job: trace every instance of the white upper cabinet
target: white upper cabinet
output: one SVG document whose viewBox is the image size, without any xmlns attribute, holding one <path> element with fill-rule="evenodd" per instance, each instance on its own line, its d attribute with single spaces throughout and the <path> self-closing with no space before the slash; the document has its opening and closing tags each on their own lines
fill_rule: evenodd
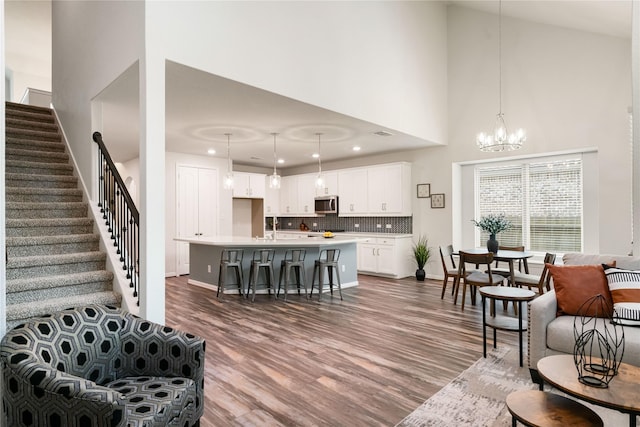
<svg viewBox="0 0 640 427">
<path fill-rule="evenodd" d="M 280 215 L 280 189 L 273 189 L 269 187 L 269 178 L 267 175 L 265 178 L 265 186 L 264 209 L 264 215 L 269 216 Z"/>
<path fill-rule="evenodd" d="M 297 176 L 286 176 L 281 178 L 280 200 L 279 204 L 280 208 L 280 215 L 290 215 L 297 214 L 298 204 L 298 199 Z"/>
<path fill-rule="evenodd" d="M 338 171 L 339 199 L 339 216 L 357 216 L 366 215 L 368 211 L 367 169 L 363 168 L 361 169 L 347 169 Z"/>
<path fill-rule="evenodd" d="M 233 197 L 236 198 L 265 198 L 265 175 L 261 174 L 238 172 L 234 172 Z"/>
<path fill-rule="evenodd" d="M 316 196 L 338 195 L 338 171 L 330 171 L 328 172 L 323 172 L 324 182 L 324 186 L 321 188 L 315 187 L 315 192 Z"/>
<path fill-rule="evenodd" d="M 409 165 L 404 163 L 375 166 L 368 169 L 368 191 L 369 195 L 368 202 L 368 213 L 383 216 L 406 216 L 411 215 L 411 170 Z"/>
<path fill-rule="evenodd" d="M 297 191 L 298 195 L 297 200 L 298 204 L 297 211 L 298 214 L 304 216 L 316 216 L 315 211 L 315 186 L 316 174 L 297 175 Z"/>
</svg>

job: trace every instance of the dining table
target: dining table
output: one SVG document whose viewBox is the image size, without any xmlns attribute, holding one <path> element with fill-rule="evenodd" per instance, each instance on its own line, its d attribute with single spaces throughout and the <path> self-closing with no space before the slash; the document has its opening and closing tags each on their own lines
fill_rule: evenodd
<svg viewBox="0 0 640 427">
<path fill-rule="evenodd" d="M 511 286 L 516 286 L 515 261 L 522 261 L 524 273 L 529 274 L 528 259 L 534 256 L 534 252 L 526 251 L 502 250 L 498 250 L 493 257 L 494 261 L 505 262 L 508 264 L 510 273 L 509 282 Z M 487 253 L 489 251 L 485 248 L 475 248 L 471 249 L 465 249 L 458 252 L 477 254 Z"/>
</svg>

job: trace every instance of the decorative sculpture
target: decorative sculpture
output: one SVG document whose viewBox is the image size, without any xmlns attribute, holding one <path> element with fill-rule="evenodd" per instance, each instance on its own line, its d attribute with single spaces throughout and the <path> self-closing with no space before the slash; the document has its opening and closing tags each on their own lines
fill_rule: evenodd
<svg viewBox="0 0 640 427">
<path fill-rule="evenodd" d="M 586 385 L 601 388 L 607 388 L 609 383 L 618 372 L 618 368 L 624 353 L 624 327 L 615 321 L 619 318 L 616 312 L 602 295 L 599 294 L 583 302 L 574 321 L 574 336 L 575 340 L 574 353 L 574 361 L 578 374 L 579 381 Z"/>
</svg>

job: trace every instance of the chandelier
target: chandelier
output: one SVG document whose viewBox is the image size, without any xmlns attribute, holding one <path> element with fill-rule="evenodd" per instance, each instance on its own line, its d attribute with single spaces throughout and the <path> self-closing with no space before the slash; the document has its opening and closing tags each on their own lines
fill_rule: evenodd
<svg viewBox="0 0 640 427">
<path fill-rule="evenodd" d="M 227 172 L 223 179 L 223 187 L 228 190 L 233 188 L 234 178 L 232 170 L 232 165 L 230 155 L 230 139 L 231 133 L 224 133 L 227 137 Z"/>
<path fill-rule="evenodd" d="M 482 132 L 477 135 L 476 140 L 477 145 L 480 150 L 488 152 L 509 151 L 519 149 L 526 140 L 526 135 L 525 130 L 520 128 L 514 133 L 509 133 L 506 126 L 502 109 L 502 11 L 502 1 L 500 0 L 499 5 L 499 97 L 499 111 L 497 115 L 493 133 L 486 133 Z"/>
<path fill-rule="evenodd" d="M 273 143 L 273 153 L 274 161 L 273 174 L 269 176 L 269 188 L 274 189 L 280 189 L 281 185 L 281 176 L 277 174 L 276 166 L 277 162 L 276 139 L 277 133 L 272 133 L 274 142 Z"/>
</svg>

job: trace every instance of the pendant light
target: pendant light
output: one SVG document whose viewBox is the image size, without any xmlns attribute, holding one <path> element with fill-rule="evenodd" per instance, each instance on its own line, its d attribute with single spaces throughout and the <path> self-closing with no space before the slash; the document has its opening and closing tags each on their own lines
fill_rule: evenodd
<svg viewBox="0 0 640 427">
<path fill-rule="evenodd" d="M 321 137 L 322 133 L 317 133 L 318 137 L 318 173 L 316 178 L 315 183 L 316 188 L 321 189 L 325 188 L 324 187 L 324 178 L 322 174 L 321 163 Z"/>
<path fill-rule="evenodd" d="M 232 169 L 232 165 L 230 155 L 230 139 L 231 133 L 224 133 L 227 137 L 227 155 L 228 165 L 227 172 L 224 177 L 223 182 L 223 187 L 228 190 L 233 189 L 234 179 Z"/>
<path fill-rule="evenodd" d="M 269 176 L 269 188 L 274 189 L 280 189 L 281 185 L 281 176 L 277 174 L 276 165 L 277 161 L 276 139 L 277 133 L 272 133 L 273 137 L 273 153 L 274 161 L 273 174 Z"/>
<path fill-rule="evenodd" d="M 490 152 L 505 151 L 512 151 L 520 148 L 526 140 L 526 132 L 522 129 L 518 129 L 515 133 L 509 134 L 506 126 L 502 109 L 502 1 L 499 1 L 499 93 L 499 113 L 497 114 L 493 134 L 489 134 L 482 132 L 477 135 L 476 141 L 478 148 L 482 151 Z"/>
</svg>

